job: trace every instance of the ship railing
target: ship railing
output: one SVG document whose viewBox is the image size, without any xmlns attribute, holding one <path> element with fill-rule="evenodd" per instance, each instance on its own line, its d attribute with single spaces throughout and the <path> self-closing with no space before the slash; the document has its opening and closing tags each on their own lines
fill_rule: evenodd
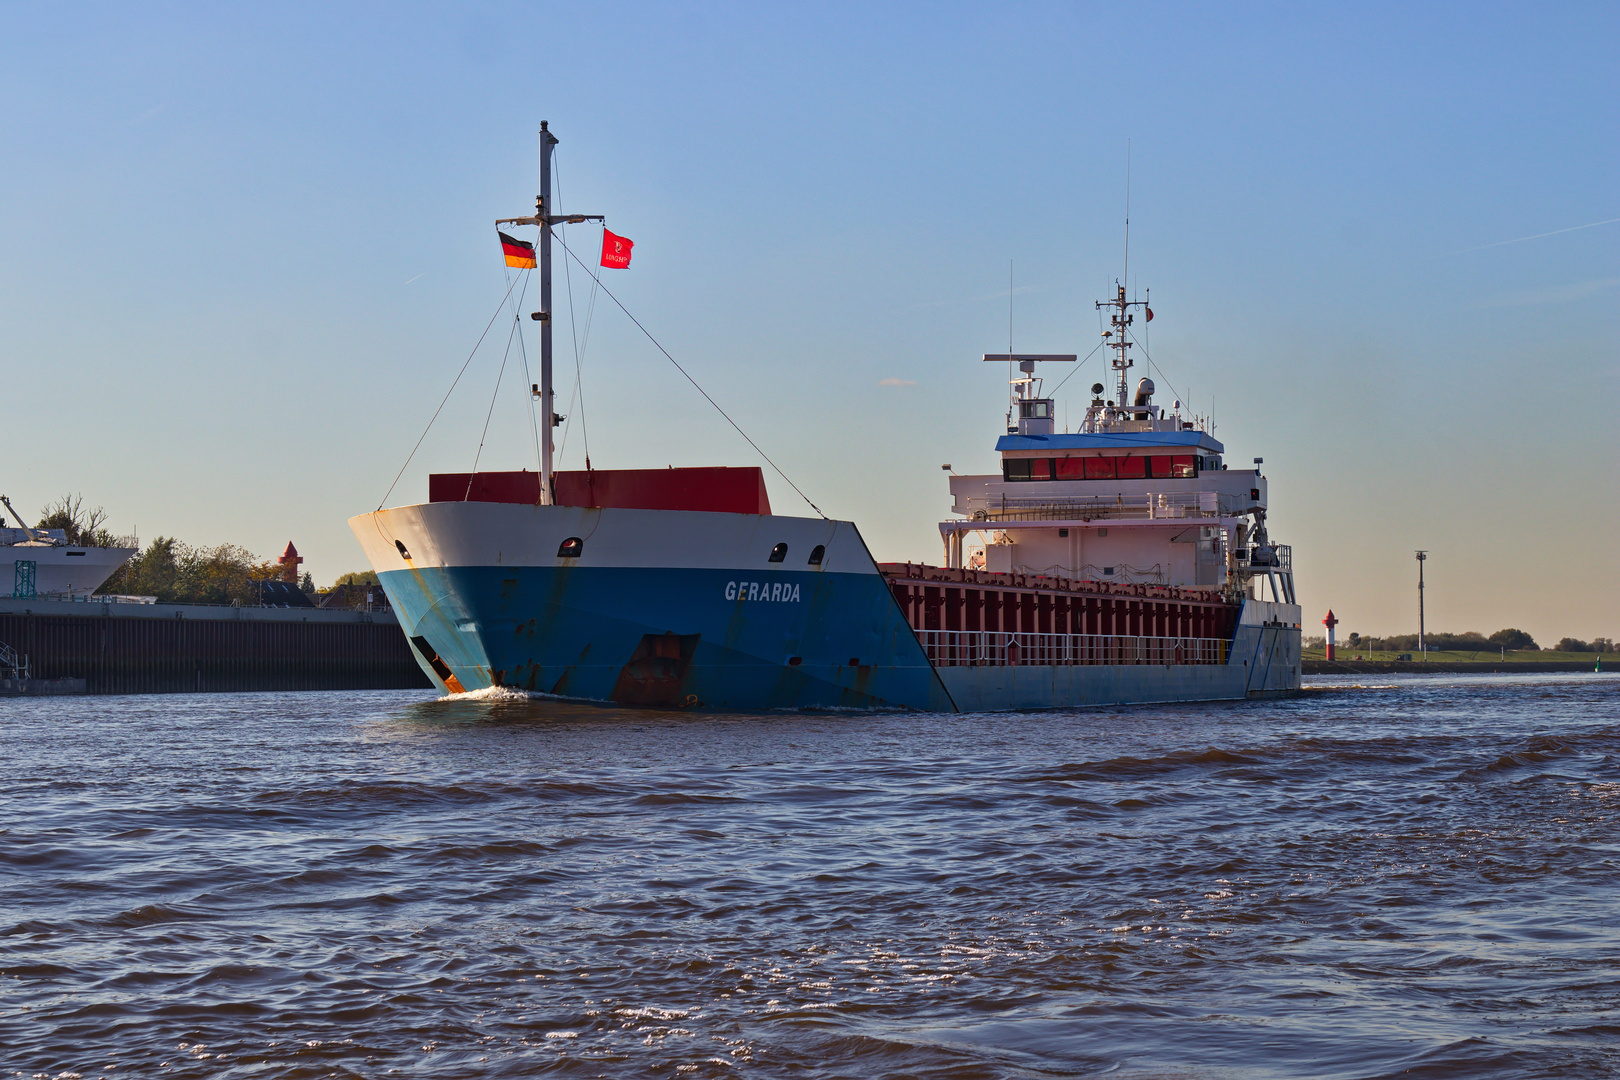
<svg viewBox="0 0 1620 1080">
<path fill-rule="evenodd" d="M 40 599 L 71 603 L 104 604 L 134 603 L 139 604 L 155 604 L 158 599 L 154 596 L 118 594 L 53 592 L 42 592 L 35 595 Z M 210 606 L 232 606 L 230 605 L 206 605 Z"/>
<path fill-rule="evenodd" d="M 31 679 L 31 670 L 28 656 L 20 654 L 4 642 L 0 642 L 0 676 L 12 679 Z"/>
<path fill-rule="evenodd" d="M 988 631 L 950 631 L 924 630 L 915 632 L 929 660 L 936 666 L 1095 665 L 1219 665 L 1227 663 L 1228 640 L 1216 638 L 1049 634 Z"/>
<path fill-rule="evenodd" d="M 990 498 L 961 498 L 954 509 L 974 520 L 992 521 L 1097 520 L 1143 519 L 1150 520 L 1182 520 L 1231 516 L 1239 513 L 1241 499 L 1218 492 L 1179 492 L 1113 496 L 1109 498 L 1065 499 L 998 495 Z"/>
</svg>

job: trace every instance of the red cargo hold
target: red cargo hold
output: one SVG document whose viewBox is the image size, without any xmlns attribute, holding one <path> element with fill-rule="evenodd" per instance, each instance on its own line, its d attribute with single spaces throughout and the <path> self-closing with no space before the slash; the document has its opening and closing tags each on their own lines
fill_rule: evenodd
<svg viewBox="0 0 1620 1080">
<path fill-rule="evenodd" d="M 554 475 L 555 500 L 558 505 L 620 508 L 720 512 L 768 515 L 770 508 L 762 470 L 757 467 L 704 467 L 631 470 L 603 470 L 559 472 Z M 500 502 L 533 504 L 539 502 L 539 475 L 525 470 L 516 472 L 480 472 L 470 478 L 468 473 L 429 474 L 429 502 L 459 501 Z"/>
</svg>

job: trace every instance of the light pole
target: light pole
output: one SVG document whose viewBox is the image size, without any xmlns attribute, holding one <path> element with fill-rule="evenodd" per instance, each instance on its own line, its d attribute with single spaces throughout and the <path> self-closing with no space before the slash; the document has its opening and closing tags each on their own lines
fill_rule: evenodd
<svg viewBox="0 0 1620 1080">
<path fill-rule="evenodd" d="M 1418 589 L 1420 624 L 1418 639 L 1418 649 L 1420 656 L 1425 653 L 1424 633 L 1425 629 L 1424 600 L 1424 578 L 1423 573 L 1427 550 L 1416 550 L 1415 555 L 1419 565 L 1419 576 Z"/>
</svg>

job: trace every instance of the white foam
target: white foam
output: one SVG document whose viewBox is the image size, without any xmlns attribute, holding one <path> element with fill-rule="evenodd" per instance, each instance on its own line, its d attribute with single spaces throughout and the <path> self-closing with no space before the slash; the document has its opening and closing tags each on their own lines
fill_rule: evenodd
<svg viewBox="0 0 1620 1080">
<path fill-rule="evenodd" d="M 528 692 L 507 687 L 492 686 L 476 690 L 445 695 L 441 700 L 465 701 L 527 701 L 531 696 Z"/>
</svg>

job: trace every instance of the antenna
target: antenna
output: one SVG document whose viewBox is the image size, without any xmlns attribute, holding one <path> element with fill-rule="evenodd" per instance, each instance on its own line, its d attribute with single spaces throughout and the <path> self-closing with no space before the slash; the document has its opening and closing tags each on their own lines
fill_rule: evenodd
<svg viewBox="0 0 1620 1080">
<path fill-rule="evenodd" d="M 1107 301 L 1097 301 L 1095 305 L 1098 309 L 1107 306 L 1114 309 L 1110 317 L 1111 330 L 1103 331 L 1106 346 L 1116 351 L 1110 366 L 1117 372 L 1117 406 L 1121 409 L 1128 407 L 1130 396 L 1128 370 L 1135 365 L 1128 352 L 1132 345 L 1128 328 L 1134 321 L 1134 316 L 1128 309 L 1137 306 L 1147 307 L 1146 300 L 1127 300 L 1125 283 L 1128 279 L 1130 174 L 1131 143 L 1127 139 L 1127 175 L 1125 229 L 1125 255 L 1123 277 L 1116 285 L 1115 296 Z"/>
</svg>

